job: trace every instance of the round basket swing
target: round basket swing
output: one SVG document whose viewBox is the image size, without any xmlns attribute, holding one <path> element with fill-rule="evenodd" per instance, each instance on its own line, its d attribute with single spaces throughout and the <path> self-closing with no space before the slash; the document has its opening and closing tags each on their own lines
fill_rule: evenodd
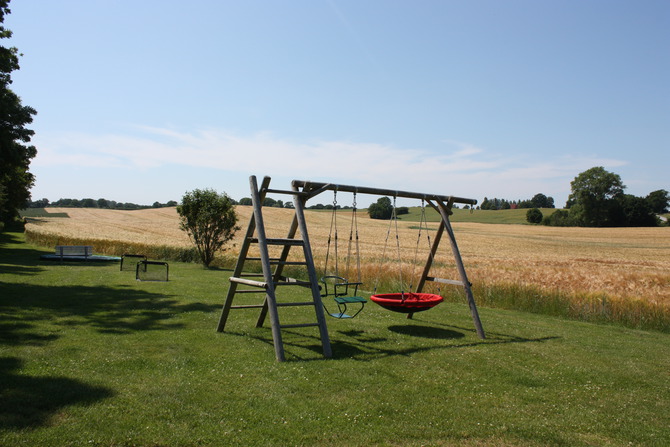
<svg viewBox="0 0 670 447">
<path fill-rule="evenodd" d="M 443 297 L 439 295 L 427 293 L 388 293 L 373 295 L 369 298 L 375 303 L 388 310 L 401 313 L 414 313 L 429 310 L 444 301 Z"/>
<path fill-rule="evenodd" d="M 396 293 L 373 294 L 370 298 L 375 303 L 388 310 L 401 313 L 411 314 L 431 309 L 444 301 L 443 297 L 437 294 L 417 292 L 404 292 Z M 421 216 L 417 241 L 414 257 L 414 266 L 416 263 L 421 235 L 425 223 L 427 236 L 428 246 L 431 246 L 425 215 L 425 203 L 422 198 L 421 205 Z M 401 260 L 401 251 L 399 243 L 396 210 L 396 202 L 394 196 L 392 211 L 391 222 L 395 222 L 395 232 L 399 265 Z M 381 266 L 385 256 L 388 241 L 391 231 L 391 223 L 389 223 L 385 242 L 384 249 L 380 263 L 380 269 L 378 277 L 381 276 Z M 402 271 L 400 271 L 400 282 L 402 285 Z M 432 258 L 433 253 L 429 254 Z"/>
</svg>

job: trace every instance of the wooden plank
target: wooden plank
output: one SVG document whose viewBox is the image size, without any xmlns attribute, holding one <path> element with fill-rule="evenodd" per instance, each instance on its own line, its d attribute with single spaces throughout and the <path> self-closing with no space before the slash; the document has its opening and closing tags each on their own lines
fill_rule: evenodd
<svg viewBox="0 0 670 447">
<path fill-rule="evenodd" d="M 247 228 L 236 264 L 232 276 L 236 277 L 240 275 L 244 268 L 245 261 L 250 247 L 249 237 L 253 236 L 256 226 L 255 216 L 252 214 L 249 220 Z M 223 332 L 227 321 L 237 288 L 237 283 L 230 283 L 219 321 L 217 327 L 217 332 Z M 270 178 L 265 177 L 261 186 L 266 188 L 269 186 Z"/>
<path fill-rule="evenodd" d="M 455 237 L 455 236 L 448 217 L 448 211 L 451 207 L 451 201 L 448 206 L 438 199 L 437 204 L 448 235 L 457 269 L 461 278 L 473 320 L 478 336 L 482 339 L 486 338 L 480 319 L 470 284 L 465 269 Z"/>
<path fill-rule="evenodd" d="M 428 281 L 446 284 L 462 286 L 465 284 L 462 281 L 458 280 L 452 280 L 440 278 L 432 277 L 426 277 L 427 282 Z"/>
<path fill-rule="evenodd" d="M 301 198 L 294 203 L 295 211 L 295 219 L 304 243 L 303 248 L 304 257 L 307 264 L 308 277 L 309 277 L 317 322 L 319 329 L 324 358 L 332 358 L 332 352 L 325 314 L 320 295 L 320 289 L 314 266 L 313 254 L 310 243 L 308 233 L 306 220 L 304 214 L 304 207 L 306 199 Z M 294 184 L 291 189 L 298 191 L 298 187 Z"/>
<path fill-rule="evenodd" d="M 404 191 L 378 188 L 335 184 L 330 184 L 297 180 L 293 180 L 292 184 L 295 188 L 306 187 L 316 190 L 322 190 L 317 193 L 312 194 L 311 198 L 324 190 L 333 190 L 366 194 L 420 199 L 429 200 L 439 200 L 443 202 L 462 203 L 460 204 L 476 205 L 478 200 L 459 197 Z"/>
<path fill-rule="evenodd" d="M 254 217 L 256 222 L 256 231 L 263 272 L 265 276 L 267 286 L 266 301 L 271 323 L 271 329 L 273 337 L 273 342 L 277 361 L 284 361 L 285 357 L 281 332 L 279 317 L 277 310 L 276 299 L 274 285 L 272 281 L 272 273 L 267 246 L 265 228 L 262 211 L 262 201 L 255 175 L 249 178 Z M 269 184 L 269 177 L 265 177 L 263 182 L 264 190 L 268 188 Z"/>
<path fill-rule="evenodd" d="M 301 246 L 304 244 L 303 240 L 299 239 L 275 238 L 266 238 L 266 245 L 289 246 Z M 259 243 L 259 238 L 250 238 L 251 243 Z"/>
<path fill-rule="evenodd" d="M 268 287 L 268 283 L 266 282 L 256 281 L 248 279 L 236 277 L 235 277 L 230 276 L 229 281 L 233 283 L 243 284 L 256 287 L 267 289 Z"/>
</svg>

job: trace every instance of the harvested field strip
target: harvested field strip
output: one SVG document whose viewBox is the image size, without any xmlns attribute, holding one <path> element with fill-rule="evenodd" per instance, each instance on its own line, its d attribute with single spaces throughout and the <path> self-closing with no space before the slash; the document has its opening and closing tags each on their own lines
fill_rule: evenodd
<svg viewBox="0 0 670 447">
<path fill-rule="evenodd" d="M 453 223 L 458 243 L 470 280 L 475 286 L 500 290 L 517 287 L 540 293 L 544 296 L 585 297 L 579 303 L 594 297 L 605 297 L 612 302 L 644 302 L 670 313 L 670 228 L 559 228 L 542 226 Z M 185 250 L 193 249 L 187 235 L 178 229 L 178 216 L 174 208 L 129 211 L 86 209 L 53 209 L 49 212 L 67 212 L 71 218 L 43 218 L 27 225 L 27 234 L 32 242 L 45 246 L 53 246 L 56 239 L 91 243 L 97 252 L 119 255 L 119 246 L 138 244 L 143 247 L 162 246 Z M 395 229 L 391 228 L 389 243 L 385 244 L 390 222 L 370 219 L 360 210 L 359 231 L 363 280 L 370 291 L 382 272 L 386 288 L 396 288 L 402 265 L 402 275 L 407 287 L 413 270 L 417 276 L 427 254 L 427 239 L 419 242 L 418 266 L 413 265 L 417 244 L 416 222 L 398 222 L 401 260 L 395 245 Z M 307 211 L 307 218 L 317 266 L 324 266 L 331 214 L 327 211 Z M 293 215 L 290 209 L 266 208 L 265 220 L 268 237 L 285 237 Z M 338 264 L 340 271 L 350 277 L 356 276 L 353 264 L 349 273 L 345 273 L 350 213 L 343 209 L 338 216 Z M 458 280 L 446 236 L 435 262 L 434 276 Z M 220 266 L 232 266 L 245 228 L 252 211 L 251 207 L 237 206 L 241 230 L 229 246 Z M 330 270 L 334 268 L 334 249 L 332 245 L 329 262 Z M 171 255 L 168 249 L 162 249 L 166 259 Z M 293 254 L 297 259 L 301 254 L 294 250 Z"/>
</svg>

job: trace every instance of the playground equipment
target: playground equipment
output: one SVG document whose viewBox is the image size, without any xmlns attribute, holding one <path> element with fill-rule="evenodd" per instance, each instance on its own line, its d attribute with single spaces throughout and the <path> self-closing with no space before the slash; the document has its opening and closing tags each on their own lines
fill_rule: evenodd
<svg viewBox="0 0 670 447">
<path fill-rule="evenodd" d="M 443 297 L 439 295 L 427 293 L 413 293 L 405 291 L 403 277 L 401 268 L 398 269 L 401 292 L 395 293 L 377 294 L 377 287 L 385 257 L 391 232 L 392 224 L 395 223 L 395 236 L 397 252 L 397 263 L 400 267 L 402 260 L 398 232 L 396 204 L 396 197 L 394 196 L 391 216 L 385 240 L 383 253 L 380 259 L 379 267 L 379 271 L 373 294 L 370 299 L 377 304 L 386 309 L 396 312 L 408 314 L 408 318 L 412 318 L 413 314 L 417 312 L 428 310 L 443 302 Z M 421 199 L 421 215 L 413 266 L 417 264 L 419 247 L 421 239 L 421 234 L 425 224 L 428 243 L 430 247 L 430 239 L 425 214 L 425 200 Z M 429 261 L 432 265 L 434 258 L 434 254 L 431 249 L 429 256 Z M 412 289 L 412 285 L 410 282 L 408 291 Z M 410 277 L 414 278 L 414 270 Z"/>
<path fill-rule="evenodd" d="M 261 309 L 256 325 L 261 328 L 269 312 L 276 360 L 285 361 L 282 330 L 292 328 L 318 327 L 324 357 L 329 358 L 332 354 L 322 299 L 321 287 L 317 278 L 304 210 L 308 200 L 326 191 L 335 191 L 419 199 L 424 201 L 437 210 L 441 218 L 437 231 L 430 247 L 430 251 L 415 291 L 397 294 L 392 297 L 377 295 L 377 303 L 393 310 L 400 309 L 410 317 L 413 313 L 430 308 L 437 304 L 437 299 L 424 296 L 422 292 L 424 285 L 428 281 L 444 284 L 460 285 L 464 288 L 477 334 L 481 339 L 485 337 L 471 289 L 449 219 L 454 203 L 476 205 L 476 200 L 457 197 L 327 183 L 293 180 L 291 190 L 269 189 L 271 177 L 265 177 L 259 187 L 255 176 L 250 176 L 250 185 L 253 210 L 233 273 L 229 279 L 230 283 L 217 329 L 220 333 L 224 331 L 231 309 Z M 267 238 L 262 205 L 267 193 L 292 195 L 295 212 L 286 238 Z M 452 280 L 429 276 L 434 257 L 446 229 L 460 279 Z M 280 323 L 279 309 L 297 306 L 309 306 L 313 308 L 315 321 L 291 324 Z M 277 290 L 287 286 L 302 286 L 311 290 L 311 299 L 299 302 L 286 302 L 278 300 Z M 301 266 L 306 269 L 309 281 L 300 281 L 283 275 L 285 266 Z M 263 304 L 251 304 L 233 305 L 235 297 L 242 294 L 264 294 Z M 336 286 L 356 287 L 358 282 L 350 283 L 339 275 L 331 275 L 338 278 L 323 278 L 334 281 L 333 292 L 337 299 Z M 302 247 L 302 261 L 289 261 L 288 257 L 292 247 Z M 261 264 L 262 273 L 249 273 L 245 266 L 248 262 Z M 270 257 L 269 247 L 281 246 L 281 253 L 275 257 Z M 257 248 L 259 256 L 249 255 L 252 244 Z M 412 302 L 421 302 L 421 306 L 411 307 Z M 241 285 L 252 288 L 240 289 Z M 331 295 L 329 291 L 325 291 L 325 296 Z M 396 301 L 386 303 L 385 299 Z"/>
<path fill-rule="evenodd" d="M 142 261 L 147 261 L 147 256 L 139 254 L 130 254 L 126 253 L 122 255 L 121 260 L 120 267 L 120 271 L 131 271 L 136 272 L 137 264 Z"/>
<path fill-rule="evenodd" d="M 352 251 L 355 251 L 357 282 L 351 282 L 346 278 L 340 275 L 338 249 L 338 233 L 337 216 L 338 212 L 337 189 L 333 193 L 333 204 L 330 228 L 327 243 L 327 248 L 324 268 L 325 274 L 320 280 L 322 288 L 321 298 L 332 297 L 338 308 L 338 312 L 328 312 L 327 304 L 323 303 L 326 312 L 332 317 L 340 319 L 347 319 L 356 317 L 363 309 L 367 301 L 364 297 L 357 296 L 359 286 L 362 285 L 360 269 L 360 253 L 358 235 L 356 193 L 354 193 L 346 261 L 346 274 L 349 278 Z M 329 264 L 331 241 L 333 241 L 334 255 L 334 271 L 329 275 Z M 347 313 L 350 305 L 356 309 L 352 316 Z"/>
<path fill-rule="evenodd" d="M 169 267 L 168 262 L 142 260 L 136 264 L 136 280 L 141 281 L 168 281 Z"/>
</svg>

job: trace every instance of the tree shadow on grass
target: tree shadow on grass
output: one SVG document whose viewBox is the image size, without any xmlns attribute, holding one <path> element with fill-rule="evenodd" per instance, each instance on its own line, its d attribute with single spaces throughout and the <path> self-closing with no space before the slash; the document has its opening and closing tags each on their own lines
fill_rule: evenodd
<svg viewBox="0 0 670 447">
<path fill-rule="evenodd" d="M 34 275 L 44 270 L 37 265 L 40 256 L 46 252 L 28 248 L 27 249 L 25 244 L 19 245 L 19 241 L 15 234 L 8 233 L 0 233 L 0 274 L 25 275 Z"/>
<path fill-rule="evenodd" d="M 502 334 L 496 334 L 485 340 L 454 342 L 455 340 L 464 339 L 468 330 L 461 332 L 457 330 L 462 328 L 447 329 L 423 325 L 413 329 L 406 325 L 389 327 L 392 332 L 405 336 L 426 338 L 445 341 L 446 343 L 436 343 L 429 345 L 407 347 L 400 345 L 394 345 L 390 348 L 388 338 L 373 336 L 362 330 L 348 331 L 337 331 L 346 338 L 331 338 L 331 347 L 334 360 L 352 359 L 362 361 L 371 361 L 377 358 L 393 356 L 405 356 L 428 351 L 455 349 L 486 345 L 518 343 L 541 343 L 561 337 L 551 336 L 528 338 Z M 302 352 L 322 354 L 322 348 L 319 336 L 293 330 L 283 330 L 283 343 L 288 361 L 306 361 L 323 360 L 323 356 L 305 356 Z M 273 346 L 272 331 L 268 328 L 262 328 L 250 333 L 225 332 L 232 335 L 252 338 Z"/>
<path fill-rule="evenodd" d="M 59 327 L 87 326 L 101 333 L 124 335 L 138 331 L 172 330 L 182 328 L 183 324 L 171 321 L 176 315 L 186 312 L 212 312 L 220 306 L 200 303 L 191 303 L 183 304 L 173 297 L 134 289 L 127 287 L 49 286 L 3 283 L 0 299 L 0 313 L 3 317 L 0 327 L 0 344 L 39 343 L 46 342 L 58 337 Z"/>
<path fill-rule="evenodd" d="M 48 424 L 50 419 L 64 407 L 79 404 L 89 404 L 113 396 L 114 392 L 107 388 L 89 385 L 80 381 L 63 377 L 38 377 L 21 375 L 16 373 L 21 367 L 21 360 L 13 357 L 2 357 L 0 361 L 0 394 L 2 405 L 0 405 L 0 429 L 17 429 L 34 428 Z"/>
</svg>

